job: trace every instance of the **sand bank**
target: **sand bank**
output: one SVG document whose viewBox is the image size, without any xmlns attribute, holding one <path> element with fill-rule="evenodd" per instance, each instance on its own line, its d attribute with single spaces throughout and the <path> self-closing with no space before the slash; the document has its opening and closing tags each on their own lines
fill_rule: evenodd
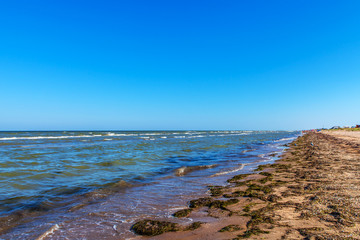
<svg viewBox="0 0 360 240">
<path fill-rule="evenodd" d="M 143 234 L 162 234 L 149 237 L 139 236 L 135 239 L 189 239 L 304 239 L 360 239 L 359 225 L 360 219 L 360 160 L 360 134 L 332 131 L 320 133 L 309 133 L 295 140 L 280 160 L 273 164 L 262 165 L 252 174 L 246 174 L 238 175 L 228 180 L 229 185 L 225 187 L 216 186 L 210 187 L 211 196 L 208 198 L 194 199 L 184 211 L 179 212 L 177 216 L 191 218 L 195 222 L 203 222 L 187 226 L 168 224 L 164 222 L 141 222 L 132 229 Z"/>
</svg>

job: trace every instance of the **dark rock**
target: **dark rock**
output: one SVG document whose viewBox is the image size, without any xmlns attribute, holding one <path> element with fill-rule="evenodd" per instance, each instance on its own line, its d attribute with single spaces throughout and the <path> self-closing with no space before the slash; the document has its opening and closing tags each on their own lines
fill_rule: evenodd
<svg viewBox="0 0 360 240">
<path fill-rule="evenodd" d="M 145 219 L 147 220 L 142 220 L 134 224 L 131 228 L 131 230 L 140 235 L 154 236 L 157 235 L 167 232 L 171 232 L 178 231 L 179 229 L 178 224 L 164 221 L 159 221 L 151 220 Z"/>
</svg>

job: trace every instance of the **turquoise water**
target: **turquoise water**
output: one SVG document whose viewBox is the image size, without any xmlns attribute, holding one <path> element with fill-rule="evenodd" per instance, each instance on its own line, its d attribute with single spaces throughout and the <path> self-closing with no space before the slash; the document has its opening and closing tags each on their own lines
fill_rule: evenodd
<svg viewBox="0 0 360 240">
<path fill-rule="evenodd" d="M 131 236 L 128 225 L 137 219 L 147 216 L 167 217 L 171 215 L 171 209 L 186 206 L 186 202 L 193 196 L 205 194 L 207 185 L 225 184 L 229 176 L 249 171 L 260 162 L 276 160 L 270 154 L 275 151 L 280 152 L 284 149 L 283 145 L 298 136 L 300 132 L 274 131 L 154 131 L 135 132 L 128 131 L 68 132 L 0 132 L 0 211 L 4 215 L 29 209 L 43 210 L 47 213 L 14 229 L 5 235 L 5 239 L 11 238 L 34 239 L 39 233 L 40 225 L 45 230 L 53 222 L 61 222 L 62 226 L 57 239 L 72 238 L 74 233 L 86 235 L 93 230 L 93 234 L 103 232 L 115 234 L 113 230 L 104 231 L 110 226 L 117 226 L 125 236 Z M 85 195 L 101 189 L 109 189 L 114 186 L 123 186 L 128 188 L 110 192 L 104 200 L 94 199 L 94 195 Z M 68 208 L 84 202 L 87 206 L 78 211 L 69 212 Z M 98 219 L 91 214 L 98 211 L 105 215 Z M 114 239 L 122 239 L 119 234 L 114 235 Z M 68 207 L 59 204 L 68 201 Z M 78 229 L 79 224 L 87 228 Z"/>
</svg>

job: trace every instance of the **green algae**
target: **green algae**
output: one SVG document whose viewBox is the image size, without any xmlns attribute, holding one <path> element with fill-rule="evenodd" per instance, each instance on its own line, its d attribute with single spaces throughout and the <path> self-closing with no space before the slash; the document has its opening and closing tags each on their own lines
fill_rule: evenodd
<svg viewBox="0 0 360 240">
<path fill-rule="evenodd" d="M 252 174 L 240 174 L 238 175 L 237 175 L 233 177 L 232 178 L 227 180 L 227 182 L 231 183 L 236 182 L 245 178 L 249 176 L 250 175 Z"/>
<path fill-rule="evenodd" d="M 273 176 L 273 174 L 268 172 L 261 172 L 258 174 L 268 177 Z"/>
<path fill-rule="evenodd" d="M 259 180 L 258 182 L 262 184 L 268 183 L 267 182 L 272 180 L 272 178 L 270 177 L 266 177 L 264 178 Z"/>
<path fill-rule="evenodd" d="M 259 229 L 261 228 L 256 227 L 252 227 L 254 228 L 251 228 L 245 231 L 242 235 L 238 235 L 238 238 L 234 238 L 237 239 L 245 238 L 249 238 L 253 235 L 268 234 L 269 232 L 270 231 L 266 231 Z"/>
<path fill-rule="evenodd" d="M 209 189 L 211 196 L 215 197 L 220 196 L 223 194 L 223 187 L 221 186 L 209 186 Z"/>
<path fill-rule="evenodd" d="M 255 205 L 257 204 L 255 203 L 250 203 L 246 205 L 243 209 L 244 212 L 250 212 L 250 208 Z"/>
<path fill-rule="evenodd" d="M 271 165 L 270 164 L 266 164 L 264 165 L 260 165 L 253 171 L 261 171 L 267 168 L 270 168 Z"/>
<path fill-rule="evenodd" d="M 131 228 L 132 231 L 139 235 L 153 236 L 163 234 L 161 233 L 178 231 L 179 229 L 178 224 L 164 221 L 158 221 L 146 219 L 147 220 L 142 220 L 134 224 Z"/>
<path fill-rule="evenodd" d="M 219 230 L 219 232 L 233 232 L 238 231 L 243 229 L 238 225 L 229 225 L 227 226 L 226 226 Z"/>
<path fill-rule="evenodd" d="M 185 231 L 189 231 L 194 230 L 200 228 L 203 223 L 201 222 L 195 222 L 191 224 L 184 229 Z"/>
<path fill-rule="evenodd" d="M 189 208 L 187 209 L 183 209 L 178 211 L 173 214 L 173 216 L 179 218 L 186 217 L 191 213 L 193 209 Z"/>
<path fill-rule="evenodd" d="M 281 197 L 275 194 L 271 194 L 266 197 L 266 201 L 273 202 L 278 202 L 276 201 L 281 200 Z"/>
<path fill-rule="evenodd" d="M 212 198 L 208 197 L 204 198 L 200 198 L 195 200 L 191 200 L 189 204 L 189 207 L 192 208 L 196 208 L 200 207 L 207 206 L 212 203 Z"/>
<path fill-rule="evenodd" d="M 266 185 L 264 186 L 259 185 L 255 184 L 250 184 L 249 183 L 248 188 L 247 190 L 251 191 L 253 190 L 257 191 L 261 191 L 265 193 L 266 194 L 270 193 L 271 191 L 272 193 L 272 188 Z"/>
<path fill-rule="evenodd" d="M 211 208 L 215 208 L 226 209 L 227 206 L 235 204 L 239 202 L 239 201 L 240 200 L 232 198 L 234 199 L 230 199 L 225 201 L 220 200 L 216 200 L 210 203 L 209 206 Z"/>
</svg>

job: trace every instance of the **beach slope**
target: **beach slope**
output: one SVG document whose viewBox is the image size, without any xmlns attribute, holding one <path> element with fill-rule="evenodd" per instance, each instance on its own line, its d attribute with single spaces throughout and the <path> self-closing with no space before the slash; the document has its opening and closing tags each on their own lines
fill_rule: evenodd
<svg viewBox="0 0 360 240">
<path fill-rule="evenodd" d="M 326 131 L 319 133 L 308 133 L 291 143 L 289 148 L 275 164 L 260 165 L 252 174 L 242 174 L 228 180 L 230 186 L 209 189 L 212 196 L 207 199 L 196 199 L 190 203 L 189 209 L 184 216 L 195 220 L 208 219 L 202 224 L 198 224 L 194 227 L 177 225 L 169 232 L 163 231 L 161 235 L 156 235 L 145 239 L 189 239 L 330 239 L 360 239 L 360 209 L 359 205 L 360 195 L 360 134 L 346 132 Z M 146 233 L 151 236 L 151 231 Z"/>
</svg>

